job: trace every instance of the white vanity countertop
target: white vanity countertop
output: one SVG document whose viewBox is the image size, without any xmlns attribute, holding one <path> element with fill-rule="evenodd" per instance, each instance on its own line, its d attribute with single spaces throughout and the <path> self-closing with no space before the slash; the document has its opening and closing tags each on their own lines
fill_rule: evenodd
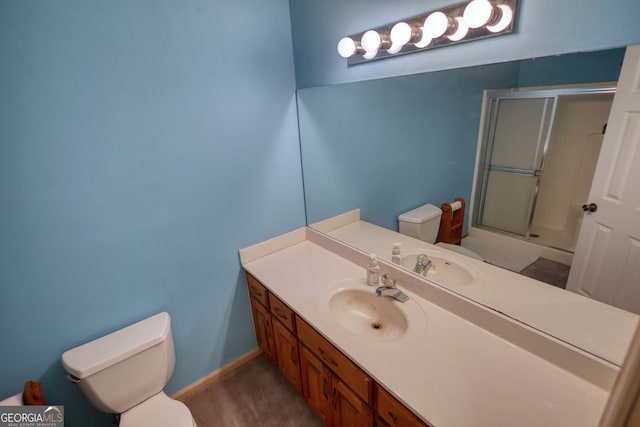
<svg viewBox="0 0 640 427">
<path fill-rule="evenodd" d="M 373 293 L 376 289 L 365 284 L 365 269 L 309 241 L 303 241 L 257 259 L 243 263 L 243 267 L 371 375 L 377 381 L 428 422 L 437 427 L 572 427 L 597 426 L 608 397 L 608 392 L 428 301 L 398 286 L 407 293 L 413 311 L 422 311 L 426 316 L 426 327 L 391 342 L 373 342 L 345 331 L 331 316 L 328 306 L 329 296 L 345 285 L 359 287 Z"/>
<path fill-rule="evenodd" d="M 482 278 L 491 277 L 491 280 L 481 279 L 481 283 L 470 286 L 448 286 L 452 291 L 457 292 L 477 302 L 495 309 L 511 317 L 618 365 L 621 366 L 638 323 L 638 316 L 632 313 L 538 281 L 468 257 L 364 221 L 358 220 L 352 223 L 327 232 L 327 234 L 362 250 L 378 254 L 382 258 L 389 260 L 394 242 L 401 242 L 401 255 L 424 247 L 437 252 L 446 253 L 447 257 L 477 271 Z"/>
</svg>

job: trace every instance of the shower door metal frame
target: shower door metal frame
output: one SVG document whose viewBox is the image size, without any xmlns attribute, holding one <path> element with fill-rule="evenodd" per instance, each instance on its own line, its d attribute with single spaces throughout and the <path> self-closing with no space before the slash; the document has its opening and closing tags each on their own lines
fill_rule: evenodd
<svg viewBox="0 0 640 427">
<path fill-rule="evenodd" d="M 544 88 L 520 88 L 501 90 L 484 90 L 483 113 L 481 125 L 481 135 L 479 153 L 476 168 L 476 185 L 473 196 L 472 226 L 514 236 L 521 239 L 529 240 L 545 161 L 555 123 L 555 116 L 559 98 L 568 95 L 584 95 L 606 93 L 616 93 L 616 81 L 606 83 Z M 542 115 L 543 119 L 539 131 L 544 133 L 544 142 L 541 146 L 539 137 L 536 149 L 536 159 L 540 156 L 538 169 L 528 170 L 522 170 L 511 168 L 491 167 L 490 161 L 493 151 L 494 139 L 500 101 L 512 99 L 533 99 L 536 98 L 547 98 Z M 507 172 L 537 177 L 531 200 L 527 228 L 524 235 L 507 231 L 481 224 L 489 175 L 490 170 L 502 172 Z M 548 122 L 545 133 L 544 128 L 544 122 Z M 550 100 L 552 104 L 548 112 Z M 538 153 L 541 148 L 543 153 Z"/>
</svg>

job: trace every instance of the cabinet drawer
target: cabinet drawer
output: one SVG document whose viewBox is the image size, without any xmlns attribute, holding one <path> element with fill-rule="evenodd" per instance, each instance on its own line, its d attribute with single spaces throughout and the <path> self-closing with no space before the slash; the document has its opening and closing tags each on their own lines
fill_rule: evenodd
<svg viewBox="0 0 640 427">
<path fill-rule="evenodd" d="M 293 311 L 285 304 L 281 300 L 271 293 L 269 293 L 269 297 L 270 309 L 271 313 L 286 327 L 292 332 L 295 333 L 296 332 L 295 325 L 295 317 Z"/>
<path fill-rule="evenodd" d="M 250 296 L 260 302 L 264 307 L 269 308 L 269 294 L 266 288 L 247 272 L 246 277 Z"/>
<path fill-rule="evenodd" d="M 378 385 L 377 387 L 378 399 L 378 414 L 388 425 L 395 427 L 429 427 L 423 421 L 414 414 L 399 401 L 384 389 Z"/>
<path fill-rule="evenodd" d="M 373 402 L 373 381 L 368 375 L 314 329 L 304 321 L 298 317 L 297 322 L 297 333 L 299 340 L 303 342 L 318 358 L 359 396 L 366 403 L 371 406 Z"/>
</svg>

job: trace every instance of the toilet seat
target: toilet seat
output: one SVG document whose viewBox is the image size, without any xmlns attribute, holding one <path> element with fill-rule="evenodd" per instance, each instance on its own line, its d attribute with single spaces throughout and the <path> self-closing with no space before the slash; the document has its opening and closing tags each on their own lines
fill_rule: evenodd
<svg viewBox="0 0 640 427">
<path fill-rule="evenodd" d="M 121 414 L 119 427 L 197 427 L 196 423 L 186 405 L 167 396 L 164 392 L 161 392 Z"/>
<path fill-rule="evenodd" d="M 443 243 L 441 242 L 436 244 L 436 245 L 451 251 L 476 259 L 480 261 L 485 261 L 479 254 L 461 246 L 448 243 Z"/>
</svg>

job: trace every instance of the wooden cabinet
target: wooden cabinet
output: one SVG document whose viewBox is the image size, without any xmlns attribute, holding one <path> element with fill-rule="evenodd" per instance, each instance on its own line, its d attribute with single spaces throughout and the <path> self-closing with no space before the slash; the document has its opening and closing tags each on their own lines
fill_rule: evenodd
<svg viewBox="0 0 640 427">
<path fill-rule="evenodd" d="M 390 427 L 428 427 L 423 421 L 410 411 L 399 401 L 383 388 L 377 385 L 378 405 L 377 410 L 379 417 L 383 419 Z"/>
<path fill-rule="evenodd" d="M 275 344 L 278 366 L 287 379 L 296 390 L 301 393 L 301 385 L 299 361 L 298 341 L 291 331 L 278 320 L 273 320 L 273 325 L 275 340 Z"/>
<path fill-rule="evenodd" d="M 273 330 L 271 315 L 264 306 L 252 298 L 251 305 L 257 342 L 261 350 L 271 358 L 271 359 L 277 365 L 276 351 L 276 347 Z"/>
<path fill-rule="evenodd" d="M 370 427 L 374 426 L 409 427 L 428 427 L 421 420 L 390 394 L 374 382 L 370 376 L 307 323 L 295 314 L 288 306 L 248 273 L 247 280 L 254 323 L 258 345 L 273 361 L 324 423 L 327 427 Z M 377 402 L 373 395 L 377 394 Z"/>
<path fill-rule="evenodd" d="M 269 308 L 269 300 L 268 296 L 269 294 L 266 288 L 253 277 L 247 273 L 246 275 L 248 286 L 249 294 L 251 298 L 259 302 L 264 307 L 268 310 Z"/>
<path fill-rule="evenodd" d="M 373 405 L 373 380 L 361 369 L 323 337 L 308 324 L 302 320 L 298 318 L 297 323 L 298 335 L 299 340 L 303 343 L 333 372 L 346 383 L 366 403 L 371 406 Z"/>
<path fill-rule="evenodd" d="M 295 323 L 295 318 L 294 314 L 291 309 L 273 294 L 269 293 L 269 298 L 270 310 L 275 319 L 282 323 L 290 331 L 295 334 L 296 330 Z"/>
<path fill-rule="evenodd" d="M 373 402 L 373 383 L 372 379 L 343 354 L 304 321 L 298 318 L 297 322 L 298 336 L 300 342 L 301 368 L 303 395 L 307 402 L 324 422 L 327 426 L 336 427 L 372 427 L 374 418 L 371 407 Z"/>
<path fill-rule="evenodd" d="M 332 393 L 333 407 L 332 409 L 333 427 L 369 427 L 373 426 L 373 410 L 360 399 L 350 388 L 346 386 L 344 382 L 334 376 L 332 379 Z"/>
<path fill-rule="evenodd" d="M 298 347 L 298 341 L 295 335 L 295 317 L 292 311 L 281 301 L 271 293 L 251 275 L 246 274 L 258 346 L 272 359 L 287 379 L 297 391 L 301 393 L 301 386 Z"/>
<path fill-rule="evenodd" d="M 308 404 L 325 424 L 332 427 L 372 427 L 374 418 L 372 409 L 358 396 L 336 375 L 308 348 L 304 345 L 300 345 L 300 357 L 302 384 L 302 394 Z"/>
<path fill-rule="evenodd" d="M 302 394 L 307 403 L 324 423 L 325 425 L 329 426 L 331 422 L 331 372 L 305 345 L 300 345 L 300 361 L 302 389 Z"/>
</svg>

